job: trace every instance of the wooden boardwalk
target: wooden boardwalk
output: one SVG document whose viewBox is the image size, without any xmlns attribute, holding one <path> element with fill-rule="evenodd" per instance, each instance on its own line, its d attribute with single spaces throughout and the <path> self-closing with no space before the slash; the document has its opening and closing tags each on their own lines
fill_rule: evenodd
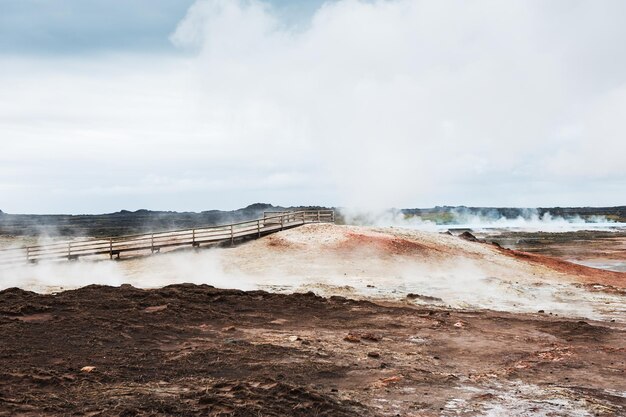
<svg viewBox="0 0 626 417">
<path fill-rule="evenodd" d="M 225 243 L 233 244 L 238 241 L 260 237 L 264 235 L 310 223 L 330 222 L 334 224 L 335 219 L 334 210 L 314 210 L 309 211 L 265 212 L 263 218 L 217 226 L 152 233 L 148 233 L 107 238 L 97 238 L 53 243 L 0 250 L 0 264 L 8 264 L 60 259 L 74 260 L 82 257 L 107 256 L 111 259 L 120 258 L 122 254 L 135 255 L 160 252 L 162 249 L 187 246 L 196 247 Z"/>
</svg>

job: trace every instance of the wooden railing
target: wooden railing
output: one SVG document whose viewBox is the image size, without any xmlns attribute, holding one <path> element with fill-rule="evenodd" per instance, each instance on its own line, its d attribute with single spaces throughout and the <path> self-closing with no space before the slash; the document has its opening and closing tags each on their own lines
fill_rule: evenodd
<svg viewBox="0 0 626 417">
<path fill-rule="evenodd" d="M 170 248 L 180 246 L 188 246 L 197 247 L 205 245 L 227 242 L 233 244 L 238 240 L 261 237 L 263 235 L 309 223 L 326 222 L 335 223 L 334 210 L 312 210 L 310 211 L 271 212 L 265 212 L 263 218 L 218 226 L 131 235 L 107 238 L 97 238 L 20 247 L 0 250 L 0 264 L 7 264 L 21 262 L 34 262 L 53 259 L 66 259 L 71 260 L 87 256 L 108 255 L 110 259 L 119 258 L 122 253 L 160 252 L 162 248 Z"/>
</svg>

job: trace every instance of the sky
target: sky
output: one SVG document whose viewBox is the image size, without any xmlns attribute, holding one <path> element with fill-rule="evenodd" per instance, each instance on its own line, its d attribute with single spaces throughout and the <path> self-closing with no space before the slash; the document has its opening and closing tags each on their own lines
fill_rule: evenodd
<svg viewBox="0 0 626 417">
<path fill-rule="evenodd" d="M 97 213 L 142 209 L 188 211 L 241 208 L 256 201 L 287 205 L 318 205 L 369 208 L 450 205 L 487 206 L 605 206 L 626 204 L 626 29 L 626 2 L 605 0 L 506 1 L 374 0 L 297 1 L 279 0 L 0 0 L 0 210 L 11 213 Z"/>
</svg>

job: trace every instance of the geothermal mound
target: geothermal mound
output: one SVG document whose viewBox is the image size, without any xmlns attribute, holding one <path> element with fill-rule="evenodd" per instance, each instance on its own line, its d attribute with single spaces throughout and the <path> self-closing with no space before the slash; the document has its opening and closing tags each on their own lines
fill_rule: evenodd
<svg viewBox="0 0 626 417">
<path fill-rule="evenodd" d="M 343 275 L 384 276 L 402 270 L 408 271 L 413 267 L 416 272 L 434 270 L 444 270 L 448 267 L 466 267 L 468 274 L 479 269 L 483 274 L 503 279 L 531 282 L 541 281 L 592 284 L 626 288 L 626 274 L 617 272 L 595 269 L 540 255 L 508 250 L 495 245 L 444 233 L 437 233 L 395 228 L 375 228 L 326 224 L 310 224 L 289 230 L 225 251 L 226 265 L 232 265 L 251 274 L 282 273 L 309 275 L 313 273 L 335 275 L 340 271 Z"/>
</svg>

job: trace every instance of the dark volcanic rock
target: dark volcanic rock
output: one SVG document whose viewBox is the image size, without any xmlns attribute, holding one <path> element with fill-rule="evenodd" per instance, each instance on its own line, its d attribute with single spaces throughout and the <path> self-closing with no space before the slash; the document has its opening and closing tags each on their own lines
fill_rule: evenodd
<svg viewBox="0 0 626 417">
<path fill-rule="evenodd" d="M 460 238 L 470 241 L 475 242 L 479 241 L 478 240 L 473 234 L 468 231 L 466 231 L 459 235 Z"/>
</svg>

